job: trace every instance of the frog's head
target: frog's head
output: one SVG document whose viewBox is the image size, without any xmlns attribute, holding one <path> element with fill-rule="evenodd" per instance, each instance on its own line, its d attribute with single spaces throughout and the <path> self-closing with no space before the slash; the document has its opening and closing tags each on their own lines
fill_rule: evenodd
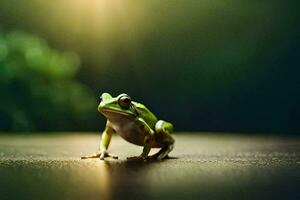
<svg viewBox="0 0 300 200">
<path fill-rule="evenodd" d="M 108 119 L 119 117 L 128 116 L 136 117 L 137 116 L 137 112 L 133 104 L 129 95 L 125 94 L 121 94 L 116 97 L 112 97 L 109 93 L 103 93 L 100 98 L 100 103 L 98 107 L 98 111 L 101 113 Z"/>
</svg>

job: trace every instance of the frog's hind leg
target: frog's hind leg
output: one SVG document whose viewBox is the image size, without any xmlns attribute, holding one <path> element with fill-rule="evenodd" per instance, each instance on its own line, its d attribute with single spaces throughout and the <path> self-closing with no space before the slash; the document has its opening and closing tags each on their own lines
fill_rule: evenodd
<svg viewBox="0 0 300 200">
<path fill-rule="evenodd" d="M 155 132 L 158 133 L 166 134 L 171 135 L 169 134 L 173 132 L 173 125 L 170 123 L 163 120 L 158 120 L 155 125 Z"/>
<path fill-rule="evenodd" d="M 149 157 L 152 159 L 162 160 L 168 157 L 168 154 L 173 150 L 174 146 L 174 140 L 170 134 L 171 133 L 173 132 L 173 126 L 171 123 L 161 120 L 160 120 L 156 123 L 155 128 L 156 136 L 156 140 L 159 145 L 160 143 L 162 147 L 159 152 Z"/>
<path fill-rule="evenodd" d="M 154 159 L 161 160 L 168 158 L 168 154 L 173 150 L 174 146 L 174 144 L 169 144 L 171 145 L 168 145 L 160 149 L 159 152 L 158 152 L 155 154 L 149 157 L 150 159 Z"/>
</svg>

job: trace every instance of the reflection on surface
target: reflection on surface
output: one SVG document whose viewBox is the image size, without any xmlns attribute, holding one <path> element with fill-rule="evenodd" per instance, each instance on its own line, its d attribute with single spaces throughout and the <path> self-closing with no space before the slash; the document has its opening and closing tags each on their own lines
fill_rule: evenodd
<svg viewBox="0 0 300 200">
<path fill-rule="evenodd" d="M 143 197 L 147 194 L 146 190 L 147 186 L 151 181 L 147 175 L 147 170 L 149 173 L 149 168 L 156 163 L 131 162 L 123 161 L 119 162 L 115 162 L 110 160 L 101 161 L 97 159 L 87 160 L 84 161 L 89 167 L 86 168 L 83 173 L 78 171 L 80 169 L 76 169 L 72 171 L 72 177 L 78 176 L 79 173 L 81 173 L 79 182 L 85 183 L 83 187 L 81 187 L 83 193 L 90 193 L 86 194 L 94 198 L 98 196 L 102 199 L 118 199 L 126 197 L 126 199 L 130 199 L 138 197 Z"/>
<path fill-rule="evenodd" d="M 104 199 L 111 199 L 111 180 L 109 174 L 110 165 L 109 162 L 97 162 L 93 164 L 95 164 L 95 168 L 91 169 L 93 170 L 87 170 L 85 173 L 87 174 L 83 174 L 83 178 L 86 178 L 87 187 L 90 187 L 91 191 L 95 191 L 94 193 L 100 197 Z"/>
</svg>

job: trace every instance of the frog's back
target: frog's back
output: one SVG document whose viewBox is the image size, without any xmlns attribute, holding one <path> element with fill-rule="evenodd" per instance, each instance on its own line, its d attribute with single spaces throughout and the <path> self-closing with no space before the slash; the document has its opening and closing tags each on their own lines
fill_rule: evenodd
<svg viewBox="0 0 300 200">
<path fill-rule="evenodd" d="M 153 130 L 155 126 L 155 125 L 158 120 L 156 116 L 144 105 L 140 103 L 136 102 L 133 102 L 134 105 L 137 110 L 139 117 L 141 117 Z"/>
</svg>

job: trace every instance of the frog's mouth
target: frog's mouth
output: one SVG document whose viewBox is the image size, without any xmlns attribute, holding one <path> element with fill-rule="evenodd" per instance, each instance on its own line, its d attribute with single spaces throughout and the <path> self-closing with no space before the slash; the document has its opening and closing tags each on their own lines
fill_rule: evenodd
<svg viewBox="0 0 300 200">
<path fill-rule="evenodd" d="M 127 112 L 122 112 L 117 110 L 107 109 L 102 109 L 101 112 L 104 116 L 108 117 L 108 118 L 112 116 L 121 115 L 130 117 L 134 117 L 134 114 L 126 113 Z"/>
</svg>

